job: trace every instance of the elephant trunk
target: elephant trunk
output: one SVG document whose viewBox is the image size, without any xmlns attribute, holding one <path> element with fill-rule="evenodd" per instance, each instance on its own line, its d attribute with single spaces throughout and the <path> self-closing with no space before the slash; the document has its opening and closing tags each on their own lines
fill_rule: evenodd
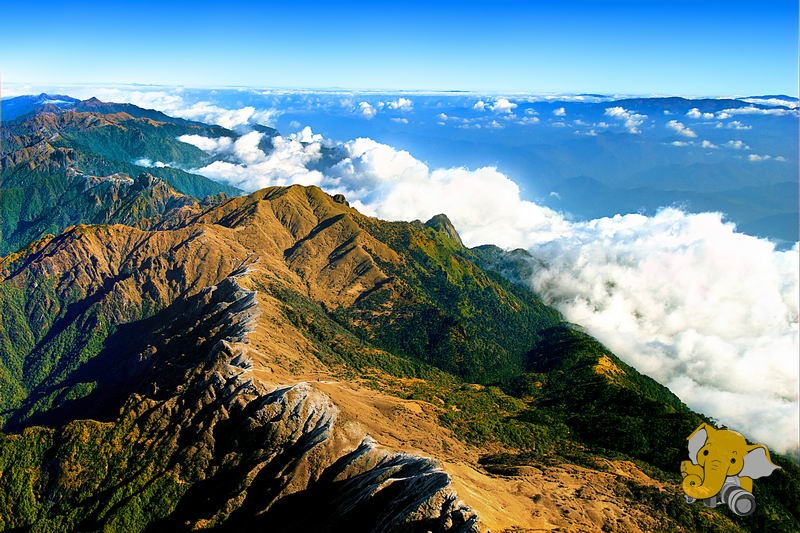
<svg viewBox="0 0 800 533">
<path fill-rule="evenodd" d="M 685 493 L 692 498 L 701 499 L 706 499 L 714 496 L 719 493 L 727 477 L 727 465 L 718 460 L 711 460 L 706 462 L 704 470 L 704 477 L 690 474 L 684 478 L 682 486 Z"/>
</svg>

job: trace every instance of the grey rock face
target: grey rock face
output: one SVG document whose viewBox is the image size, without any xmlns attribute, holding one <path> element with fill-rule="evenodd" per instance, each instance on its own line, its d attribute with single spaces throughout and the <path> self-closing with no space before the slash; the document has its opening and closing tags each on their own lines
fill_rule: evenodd
<svg viewBox="0 0 800 533">
<path fill-rule="evenodd" d="M 338 407 L 324 394 L 305 381 L 271 389 L 252 378 L 252 361 L 237 347 L 251 329 L 257 307 L 255 292 L 243 289 L 235 279 L 245 271 L 241 269 L 218 284 L 178 304 L 178 315 L 136 359 L 138 364 L 133 381 L 139 384 L 121 408 L 120 419 L 132 419 L 143 448 L 141 461 L 159 461 L 165 476 L 173 476 L 188 488 L 168 515 L 151 522 L 148 531 L 184 531 L 209 528 L 221 531 L 275 531 L 478 532 L 477 514 L 460 502 L 451 487 L 449 476 L 432 459 L 384 450 L 368 436 L 348 450 L 336 442 Z M 89 516 L 86 520 L 101 528 L 103 516 Z M 49 498 L 58 499 L 59 487 L 53 484 Z"/>
</svg>

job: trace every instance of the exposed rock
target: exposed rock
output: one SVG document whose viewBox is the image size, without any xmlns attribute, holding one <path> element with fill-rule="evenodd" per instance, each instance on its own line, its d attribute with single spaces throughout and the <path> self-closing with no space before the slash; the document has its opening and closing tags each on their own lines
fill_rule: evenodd
<svg viewBox="0 0 800 533">
<path fill-rule="evenodd" d="M 332 197 L 334 202 L 344 205 L 348 207 L 350 206 L 349 202 L 348 202 L 343 194 L 336 194 Z"/>
<path fill-rule="evenodd" d="M 425 223 L 425 225 L 446 234 L 451 239 L 456 242 L 459 246 L 464 247 L 463 243 L 457 231 L 448 217 L 444 214 L 437 214 Z"/>
</svg>

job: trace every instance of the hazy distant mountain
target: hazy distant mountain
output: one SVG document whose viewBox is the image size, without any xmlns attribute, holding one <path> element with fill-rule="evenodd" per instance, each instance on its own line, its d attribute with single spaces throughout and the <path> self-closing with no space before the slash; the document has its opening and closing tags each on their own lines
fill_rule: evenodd
<svg viewBox="0 0 800 533">
<path fill-rule="evenodd" d="M 10 121 L 45 106 L 50 106 L 55 109 L 70 109 L 80 100 L 64 95 L 51 95 L 44 93 L 37 95 L 27 95 L 9 98 L 0 100 L 0 118 L 4 121 Z"/>
<path fill-rule="evenodd" d="M 540 199 L 542 203 L 556 209 L 590 218 L 610 217 L 621 211 L 653 214 L 662 206 L 678 206 L 690 212 L 720 211 L 726 213 L 727 219 L 736 222 L 739 231 L 752 235 L 773 239 L 783 246 L 790 246 L 800 239 L 800 229 L 796 223 L 798 216 L 798 198 L 800 184 L 796 181 L 765 185 L 734 188 L 716 192 L 682 190 L 673 182 L 675 189 L 669 190 L 670 184 L 663 184 L 658 189 L 650 182 L 643 181 L 639 187 L 625 188 L 612 188 L 590 177 L 577 177 L 562 182 L 553 188 L 553 195 Z M 708 169 L 699 169 L 692 175 L 697 175 Z"/>
</svg>

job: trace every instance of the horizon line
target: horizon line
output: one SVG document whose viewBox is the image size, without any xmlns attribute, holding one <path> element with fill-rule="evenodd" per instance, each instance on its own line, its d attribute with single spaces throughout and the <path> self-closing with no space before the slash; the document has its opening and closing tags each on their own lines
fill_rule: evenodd
<svg viewBox="0 0 800 533">
<path fill-rule="evenodd" d="M 561 96 L 616 99 L 635 98 L 661 98 L 678 97 L 688 99 L 728 99 L 751 98 L 770 96 L 779 96 L 800 100 L 800 96 L 769 92 L 758 94 L 730 94 L 653 93 L 619 92 L 610 93 L 579 91 L 549 91 L 489 89 L 485 90 L 471 89 L 430 89 L 426 88 L 414 89 L 327 86 L 321 87 L 240 85 L 233 84 L 210 85 L 200 84 L 194 85 L 127 82 L 47 82 L 7 81 L 1 84 L 7 87 L 52 87 L 56 86 L 71 87 L 124 88 L 202 90 L 243 90 L 263 92 L 310 93 L 351 94 L 409 94 L 425 96 L 535 96 L 547 98 L 557 98 Z M 15 95 L 3 97 L 4 99 L 33 93 L 20 93 Z"/>
</svg>

